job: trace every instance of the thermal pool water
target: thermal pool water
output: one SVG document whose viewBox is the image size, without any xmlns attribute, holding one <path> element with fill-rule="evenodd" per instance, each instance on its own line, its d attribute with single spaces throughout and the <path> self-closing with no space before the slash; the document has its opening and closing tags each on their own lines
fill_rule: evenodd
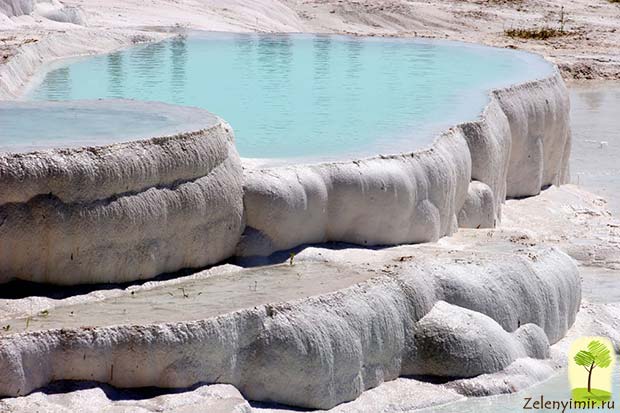
<svg viewBox="0 0 620 413">
<path fill-rule="evenodd" d="M 436 134 L 459 122 L 475 119 L 481 112 L 488 99 L 487 90 L 548 76 L 554 68 L 538 56 L 514 50 L 492 48 L 455 42 L 416 39 L 364 38 L 329 35 L 196 33 L 156 43 L 136 46 L 112 54 L 62 61 L 48 68 L 30 88 L 26 97 L 36 100 L 59 100 L 121 98 L 163 102 L 204 108 L 228 121 L 235 131 L 239 151 L 242 157 L 269 159 L 335 159 L 415 150 L 430 143 Z"/>
</svg>

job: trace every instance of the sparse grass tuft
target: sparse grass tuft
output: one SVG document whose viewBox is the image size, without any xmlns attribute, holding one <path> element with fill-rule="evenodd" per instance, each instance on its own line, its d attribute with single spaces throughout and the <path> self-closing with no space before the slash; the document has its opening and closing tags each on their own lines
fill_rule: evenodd
<svg viewBox="0 0 620 413">
<path fill-rule="evenodd" d="M 506 36 L 513 38 L 524 39 L 545 40 L 553 37 L 557 37 L 569 34 L 565 31 L 547 27 L 542 27 L 540 28 L 534 28 L 530 29 L 520 28 L 516 28 L 506 29 L 504 32 Z"/>
</svg>

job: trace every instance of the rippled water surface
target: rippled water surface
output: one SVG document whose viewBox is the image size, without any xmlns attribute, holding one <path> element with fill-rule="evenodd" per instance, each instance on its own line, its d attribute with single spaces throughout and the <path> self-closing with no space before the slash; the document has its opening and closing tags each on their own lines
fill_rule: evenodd
<svg viewBox="0 0 620 413">
<path fill-rule="evenodd" d="M 32 88 L 28 97 L 39 100 L 110 98 L 126 98 L 161 101 L 205 108 L 231 123 L 236 133 L 239 150 L 242 156 L 260 158 L 330 158 L 412 150 L 430 142 L 434 134 L 455 123 L 477 117 L 487 100 L 486 89 L 542 77 L 553 69 L 541 58 L 521 52 L 439 41 L 360 38 L 320 35 L 208 34 L 203 33 L 135 47 L 115 53 L 65 62 L 44 74 L 41 83 Z"/>
</svg>

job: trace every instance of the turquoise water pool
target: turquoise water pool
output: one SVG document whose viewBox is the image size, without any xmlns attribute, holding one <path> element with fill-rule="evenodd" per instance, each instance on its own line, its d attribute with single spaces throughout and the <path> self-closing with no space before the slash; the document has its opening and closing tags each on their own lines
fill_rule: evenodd
<svg viewBox="0 0 620 413">
<path fill-rule="evenodd" d="M 114 53 L 64 62 L 52 68 L 29 91 L 28 98 L 36 100 L 55 100 L 113 98 L 126 98 L 194 106 L 206 109 L 222 117 L 234 127 L 240 155 L 253 158 L 337 158 L 414 150 L 431 142 L 434 135 L 451 125 L 477 117 L 487 101 L 486 90 L 546 76 L 553 70 L 541 57 L 521 52 L 443 41 L 366 38 L 325 35 L 290 35 L 201 33 L 134 47 Z"/>
</svg>

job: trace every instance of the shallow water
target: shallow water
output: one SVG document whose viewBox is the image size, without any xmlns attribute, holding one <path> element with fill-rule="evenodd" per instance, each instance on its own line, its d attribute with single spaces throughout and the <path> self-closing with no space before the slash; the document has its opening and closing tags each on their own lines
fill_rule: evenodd
<svg viewBox="0 0 620 413">
<path fill-rule="evenodd" d="M 2 320 L 3 325 L 10 324 L 10 331 L 0 331 L 0 336 L 26 331 L 33 331 L 57 328 L 77 328 L 81 326 L 104 326 L 126 324 L 152 324 L 183 321 L 200 320 L 269 303 L 288 302 L 310 296 L 323 294 L 345 288 L 376 276 L 376 272 L 334 264 L 310 265 L 302 262 L 294 265 L 282 264 L 192 280 L 185 280 L 176 284 L 169 284 L 144 291 L 138 291 L 93 302 L 56 307 L 47 313 L 13 319 Z M 10 301 L 0 302 L 0 311 L 4 304 L 10 306 Z"/>
<path fill-rule="evenodd" d="M 195 131 L 209 126 L 216 122 L 216 118 L 202 110 L 151 102 L 112 101 L 46 102 L 0 102 L 0 152 L 18 152 L 45 149 L 52 147 L 73 147 L 99 145 L 131 140 L 176 134 L 188 130 Z"/>
<path fill-rule="evenodd" d="M 442 406 L 421 410 L 418 412 L 431 413 L 501 413 L 522 413 L 529 410 L 524 409 L 526 398 L 532 398 L 532 402 L 538 400 L 543 396 L 544 400 L 553 401 L 568 401 L 570 398 L 570 386 L 567 371 L 565 370 L 561 373 L 542 383 L 520 392 L 507 395 L 479 398 L 472 398 L 465 400 Z M 613 398 L 615 409 L 620 408 L 620 400 L 617 389 L 620 384 L 620 370 L 616 367 L 613 372 L 612 387 L 614 395 Z M 566 412 L 608 412 L 613 411 L 608 409 L 566 409 Z M 545 412 L 562 412 L 562 409 L 529 409 L 530 411 Z"/>
<path fill-rule="evenodd" d="M 234 127 L 241 156 L 253 158 L 291 158 L 322 159 L 414 150 L 431 142 L 435 134 L 456 123 L 476 118 L 487 101 L 487 89 L 542 77 L 552 71 L 552 67 L 538 56 L 512 50 L 491 48 L 444 41 L 363 38 L 323 35 L 208 34 L 201 33 L 153 44 L 142 45 L 115 53 L 65 62 L 45 74 L 41 83 L 30 91 L 28 98 L 39 100 L 126 98 L 157 101 L 201 107 L 221 116 Z"/>
<path fill-rule="evenodd" d="M 587 267 L 583 266 L 579 268 L 582 279 L 582 295 L 583 299 L 589 302 L 606 304 L 613 303 L 620 303 L 620 271 L 601 267 Z"/>
<path fill-rule="evenodd" d="M 618 159 L 620 152 L 620 82 L 609 82 L 571 85 L 571 111 L 573 138 L 573 148 L 571 156 L 571 168 L 572 182 L 578 184 L 603 196 L 609 203 L 610 209 L 615 216 L 620 218 L 620 163 Z"/>
</svg>

